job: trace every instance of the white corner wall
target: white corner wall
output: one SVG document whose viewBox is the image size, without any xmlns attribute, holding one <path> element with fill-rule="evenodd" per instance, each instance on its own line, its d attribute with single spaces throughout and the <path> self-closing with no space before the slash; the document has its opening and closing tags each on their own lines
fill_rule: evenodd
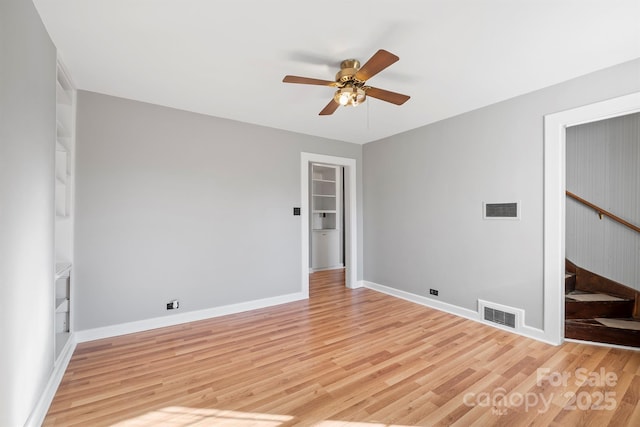
<svg viewBox="0 0 640 427">
<path fill-rule="evenodd" d="M 304 297 L 301 279 L 301 216 L 293 216 L 293 207 L 300 206 L 300 152 L 311 152 L 350 158 L 361 164 L 361 146 L 231 121 L 94 93 L 79 91 L 77 109 L 75 286 L 76 310 L 75 325 L 80 339 L 114 331 L 127 331 L 118 325 L 145 326 L 162 325 L 203 314 L 269 301 Z M 179 310 L 166 311 L 166 303 L 174 299 L 181 301 Z M 361 260 L 356 260 L 357 277 L 362 277 Z M 358 182 L 357 201 L 362 204 L 362 187 Z M 356 221 L 361 228 L 361 217 Z"/>
<path fill-rule="evenodd" d="M 2 305 L 0 312 L 0 426 L 24 426 L 46 386 L 54 364 L 53 346 L 54 182 L 54 161 L 56 106 L 56 51 L 31 1 L 3 0 L 0 5 L 0 61 L 2 80 L 0 87 L 0 298 Z"/>
<path fill-rule="evenodd" d="M 364 179 L 364 229 L 365 281 L 395 289 L 469 312 L 477 312 L 479 299 L 525 310 L 525 326 L 542 332 L 544 316 L 543 222 L 544 154 L 543 124 L 545 115 L 619 96 L 640 91 L 640 59 L 626 63 L 392 137 L 365 145 L 363 151 Z M 521 201 L 522 209 L 520 221 L 482 220 L 482 201 L 501 202 Z M 439 289 L 439 297 L 429 297 L 429 288 Z"/>
</svg>

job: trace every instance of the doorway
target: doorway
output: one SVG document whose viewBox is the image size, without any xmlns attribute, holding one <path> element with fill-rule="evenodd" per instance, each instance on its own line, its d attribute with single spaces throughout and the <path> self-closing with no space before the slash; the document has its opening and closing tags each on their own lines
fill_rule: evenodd
<svg viewBox="0 0 640 427">
<path fill-rule="evenodd" d="M 341 166 L 344 170 L 344 251 L 345 285 L 348 288 L 360 287 L 357 278 L 358 249 L 357 230 L 357 213 L 356 190 L 357 186 L 356 159 L 301 152 L 301 159 L 301 231 L 301 292 L 307 299 L 309 295 L 309 266 L 310 228 L 309 213 L 311 207 L 309 201 L 309 168 L 312 163 L 316 163 Z"/>
<path fill-rule="evenodd" d="M 308 213 L 310 222 L 310 273 L 326 270 L 344 268 L 344 262 L 344 170 L 342 166 L 320 163 L 312 163 L 309 167 L 310 180 L 309 199 L 310 208 Z"/>
<path fill-rule="evenodd" d="M 629 114 L 640 111 L 640 92 L 628 95 L 557 113 L 544 116 L 544 252 L 543 259 L 544 333 L 546 341 L 558 345 L 564 341 L 564 320 L 565 316 L 564 293 L 565 258 L 565 198 L 566 184 L 565 180 L 566 168 L 566 128 L 572 126 Z"/>
</svg>

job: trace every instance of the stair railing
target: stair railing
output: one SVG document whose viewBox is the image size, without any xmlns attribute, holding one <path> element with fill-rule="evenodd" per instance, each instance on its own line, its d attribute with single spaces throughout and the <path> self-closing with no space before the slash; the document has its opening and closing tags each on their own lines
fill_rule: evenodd
<svg viewBox="0 0 640 427">
<path fill-rule="evenodd" d="M 619 217 L 596 205 L 585 200 L 574 194 L 569 191 L 566 191 L 566 195 L 583 204 L 595 210 L 601 220 L 604 215 L 615 221 L 639 233 L 640 233 L 640 227 L 630 223 Z"/>
</svg>

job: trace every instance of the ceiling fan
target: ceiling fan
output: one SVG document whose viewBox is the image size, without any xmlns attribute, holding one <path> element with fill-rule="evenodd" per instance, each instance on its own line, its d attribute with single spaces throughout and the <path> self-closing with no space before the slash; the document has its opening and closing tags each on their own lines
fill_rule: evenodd
<svg viewBox="0 0 640 427">
<path fill-rule="evenodd" d="M 405 103 L 411 97 L 405 95 L 365 85 L 366 81 L 399 60 L 399 57 L 381 48 L 361 67 L 359 61 L 355 59 L 348 59 L 341 62 L 340 69 L 333 81 L 288 75 L 284 77 L 283 82 L 337 87 L 333 98 L 318 115 L 332 115 L 339 106 L 356 106 L 365 101 L 367 96 L 375 98 L 398 105 Z"/>
</svg>

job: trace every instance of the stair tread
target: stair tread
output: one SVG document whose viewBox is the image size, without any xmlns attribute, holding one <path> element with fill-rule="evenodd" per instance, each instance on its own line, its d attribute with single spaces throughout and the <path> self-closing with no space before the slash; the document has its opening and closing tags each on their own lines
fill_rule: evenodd
<svg viewBox="0 0 640 427">
<path fill-rule="evenodd" d="M 595 318 L 593 319 L 607 327 L 617 328 L 620 329 L 640 331 L 640 321 L 633 319 L 604 318 Z"/>
<path fill-rule="evenodd" d="M 602 302 L 625 301 L 630 301 L 627 299 L 608 294 L 602 293 L 596 293 L 580 291 L 573 291 L 564 295 L 573 301 L 582 302 Z"/>
<path fill-rule="evenodd" d="M 640 320 L 632 318 L 617 318 L 611 317 L 609 318 L 599 317 L 597 318 L 581 318 L 565 319 L 565 324 L 579 324 L 590 325 L 605 328 L 609 328 L 607 326 L 597 320 L 597 319 L 606 320 L 604 321 L 611 320 L 615 320 L 631 322 L 638 323 L 640 324 Z"/>
</svg>

